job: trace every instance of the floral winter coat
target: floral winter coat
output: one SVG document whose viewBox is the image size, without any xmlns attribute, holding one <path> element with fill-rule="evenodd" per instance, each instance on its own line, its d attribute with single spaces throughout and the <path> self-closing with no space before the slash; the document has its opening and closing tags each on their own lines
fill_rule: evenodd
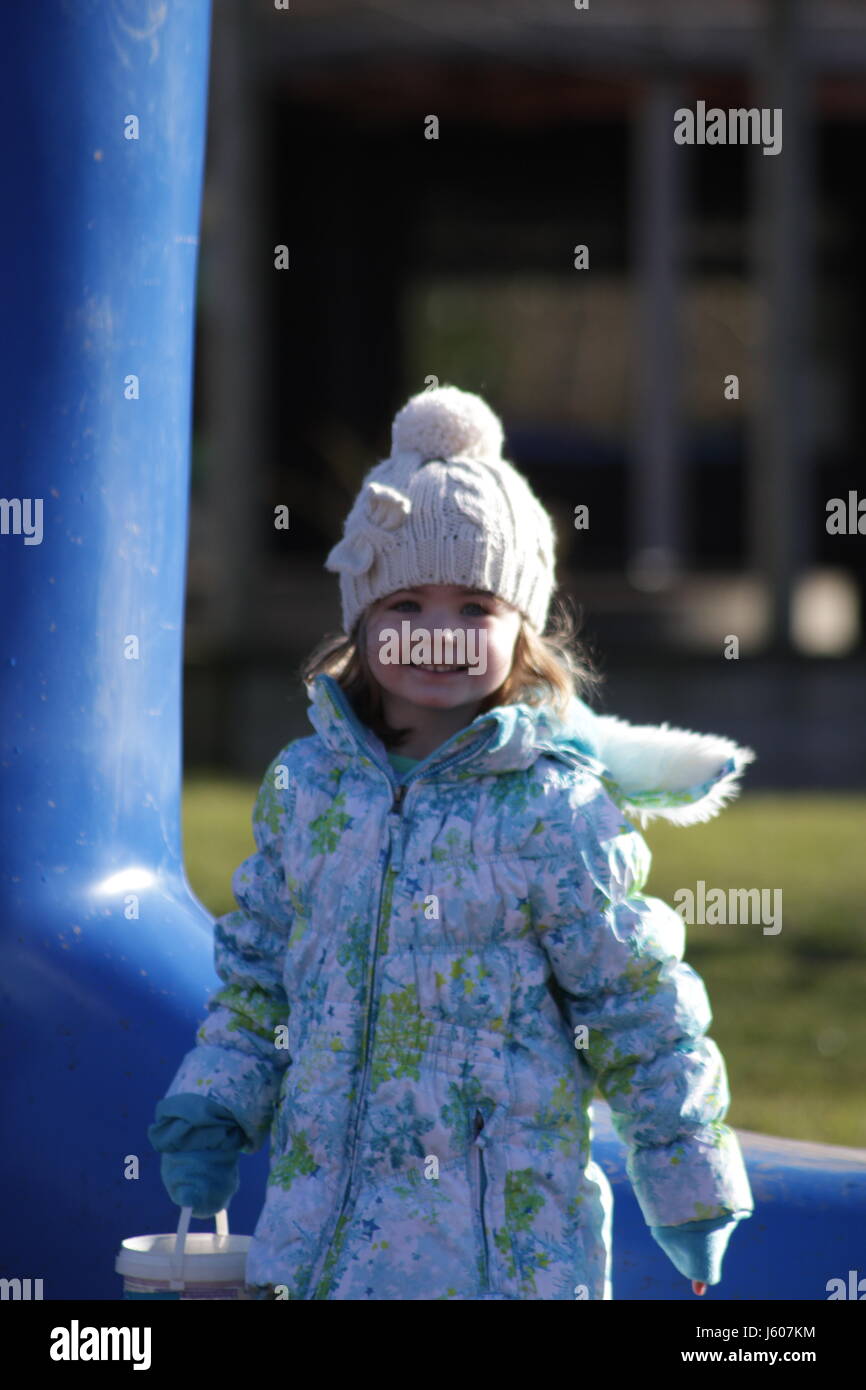
<svg viewBox="0 0 866 1390">
<path fill-rule="evenodd" d="M 591 1157 L 589 1103 L 597 1086 L 629 1151 L 627 1170 L 647 1225 L 672 1226 L 754 1208 L 737 1136 L 723 1122 L 730 1101 L 723 1057 L 706 1032 L 711 1016 L 703 982 L 682 958 L 685 926 L 676 910 L 642 892 L 651 861 L 644 839 L 625 818 L 663 815 L 679 824 L 709 818 L 738 790 L 737 778 L 753 754 L 724 739 L 597 716 L 575 697 L 569 723 L 557 724 L 550 709 L 505 705 L 479 717 L 416 766 L 400 789 L 381 742 L 361 724 L 334 678 L 319 675 L 311 687 L 310 721 L 318 733 L 286 745 L 266 772 L 253 815 L 257 852 L 237 868 L 232 885 L 239 907 L 215 923 L 216 968 L 224 986 L 209 1000 L 207 1017 L 168 1092 L 207 1095 L 233 1112 L 254 1152 L 270 1134 L 271 1160 L 266 1199 L 248 1255 L 247 1280 L 255 1297 L 305 1299 L 610 1299 L 612 1190 Z"/>
</svg>

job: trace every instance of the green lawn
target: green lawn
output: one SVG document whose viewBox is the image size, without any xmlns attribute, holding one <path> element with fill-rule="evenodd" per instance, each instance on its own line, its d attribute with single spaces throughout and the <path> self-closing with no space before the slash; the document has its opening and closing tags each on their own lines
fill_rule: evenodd
<svg viewBox="0 0 866 1390">
<path fill-rule="evenodd" d="M 863 890 L 866 885 L 866 796 L 746 794 L 713 821 L 686 829 L 654 823 L 644 833 L 655 857 L 646 893 L 673 902 L 673 893 L 703 880 L 707 888 L 765 888 L 782 890 L 782 930 L 776 935 L 764 935 L 761 923 L 686 926 L 686 959 L 705 980 L 715 1018 L 709 1031 L 725 1056 L 732 1098 L 728 1123 L 767 1134 L 866 1147 L 866 943 Z M 231 877 L 235 867 L 255 849 L 250 821 L 256 785 L 219 776 L 189 776 L 184 783 L 183 822 L 187 872 L 194 891 L 215 917 L 232 910 Z"/>
</svg>

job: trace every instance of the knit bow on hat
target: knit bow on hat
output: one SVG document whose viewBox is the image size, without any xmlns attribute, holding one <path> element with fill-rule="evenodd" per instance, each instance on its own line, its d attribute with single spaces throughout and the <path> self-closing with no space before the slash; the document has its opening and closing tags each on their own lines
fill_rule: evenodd
<svg viewBox="0 0 866 1390">
<path fill-rule="evenodd" d="M 404 523 L 411 510 L 411 500 L 393 488 L 375 481 L 368 481 L 362 491 L 360 500 L 363 519 L 357 523 L 349 536 L 343 538 L 332 550 L 327 558 L 328 569 L 360 575 L 372 567 L 382 532 L 391 532 Z"/>
</svg>

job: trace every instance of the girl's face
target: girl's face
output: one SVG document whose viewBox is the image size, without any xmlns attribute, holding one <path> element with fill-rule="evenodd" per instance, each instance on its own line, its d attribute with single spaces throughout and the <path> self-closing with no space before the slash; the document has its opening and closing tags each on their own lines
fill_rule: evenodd
<svg viewBox="0 0 866 1390">
<path fill-rule="evenodd" d="M 392 593 L 372 606 L 367 619 L 367 657 L 372 674 L 382 688 L 384 701 L 398 723 L 412 714 L 404 705 L 434 710 L 464 712 L 467 723 L 475 716 L 469 707 L 476 707 L 502 684 L 510 672 L 521 615 L 509 604 L 491 594 L 454 585 L 425 585 Z M 443 675 L 411 662 L 411 654 L 426 655 L 417 645 L 426 632 L 430 646 L 428 661 L 452 668 Z M 389 641 L 388 633 L 397 635 Z M 448 633 L 454 634 L 449 644 Z"/>
</svg>

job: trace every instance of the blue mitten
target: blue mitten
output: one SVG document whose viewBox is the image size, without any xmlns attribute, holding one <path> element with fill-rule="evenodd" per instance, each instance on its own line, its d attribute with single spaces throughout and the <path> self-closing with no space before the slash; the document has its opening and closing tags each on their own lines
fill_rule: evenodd
<svg viewBox="0 0 866 1390">
<path fill-rule="evenodd" d="M 732 1214 L 709 1220 L 696 1221 L 676 1226 L 650 1227 L 651 1234 L 681 1274 L 688 1279 L 709 1284 L 720 1283 L 722 1262 L 732 1232 L 737 1224 L 748 1212 L 737 1212 Z"/>
<path fill-rule="evenodd" d="M 181 1207 L 191 1206 L 193 1216 L 200 1219 L 210 1217 L 227 1207 L 239 1184 L 237 1155 L 222 1154 L 212 1151 L 200 1152 L 191 1151 L 177 1154 L 164 1153 L 161 1158 L 161 1179 L 172 1201 Z"/>
<path fill-rule="evenodd" d="M 173 1202 L 180 1206 L 192 1206 L 194 1218 L 206 1218 L 225 1208 L 239 1186 L 238 1156 L 248 1138 L 228 1109 L 209 1097 L 188 1093 L 181 1093 L 161 1099 L 156 1108 L 156 1121 L 148 1128 L 148 1138 L 153 1148 L 162 1154 L 161 1178 Z"/>
</svg>

